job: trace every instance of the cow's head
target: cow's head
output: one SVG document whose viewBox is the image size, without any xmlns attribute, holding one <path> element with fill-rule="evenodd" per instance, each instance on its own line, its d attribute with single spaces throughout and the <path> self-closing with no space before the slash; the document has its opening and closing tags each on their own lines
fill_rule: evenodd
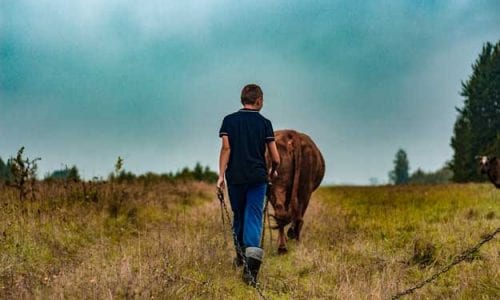
<svg viewBox="0 0 500 300">
<path fill-rule="evenodd" d="M 283 227 L 288 224 L 291 220 L 290 215 L 287 211 L 286 203 L 287 195 L 287 191 L 285 187 L 280 185 L 270 185 L 270 190 L 268 195 L 270 200 L 273 205 L 274 210 L 274 214 L 273 216 L 276 222 L 278 227 Z"/>
<path fill-rule="evenodd" d="M 491 161 L 495 158 L 489 158 L 486 156 L 478 156 L 479 162 L 480 170 L 481 174 L 485 174 L 488 172 Z"/>
</svg>

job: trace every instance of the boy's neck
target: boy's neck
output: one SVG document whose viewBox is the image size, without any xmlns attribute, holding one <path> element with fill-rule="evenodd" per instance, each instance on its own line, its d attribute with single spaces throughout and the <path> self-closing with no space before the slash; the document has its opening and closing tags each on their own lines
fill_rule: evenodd
<svg viewBox="0 0 500 300">
<path fill-rule="evenodd" d="M 243 109 L 252 110 L 260 111 L 260 108 L 257 106 L 248 104 L 244 104 L 246 105 L 243 105 Z"/>
</svg>

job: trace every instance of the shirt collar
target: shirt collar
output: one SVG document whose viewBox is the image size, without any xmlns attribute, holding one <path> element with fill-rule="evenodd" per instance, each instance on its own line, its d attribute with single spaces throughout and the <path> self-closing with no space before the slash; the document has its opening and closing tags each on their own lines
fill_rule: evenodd
<svg viewBox="0 0 500 300">
<path fill-rule="evenodd" d="M 238 111 L 247 112 L 259 112 L 259 110 L 255 109 L 245 108 L 243 108 Z"/>
</svg>

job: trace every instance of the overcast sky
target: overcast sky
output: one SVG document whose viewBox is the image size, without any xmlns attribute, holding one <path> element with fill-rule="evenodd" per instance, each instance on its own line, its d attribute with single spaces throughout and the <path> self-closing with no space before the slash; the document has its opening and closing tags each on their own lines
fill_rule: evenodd
<svg viewBox="0 0 500 300">
<path fill-rule="evenodd" d="M 216 169 L 220 144 L 218 132 L 223 116 L 240 108 L 239 92 L 246 83 L 258 83 L 264 90 L 265 104 L 262 114 L 272 121 L 275 129 L 291 128 L 309 134 L 320 148 L 325 158 L 327 171 L 324 183 L 367 184 L 372 176 L 385 183 L 395 154 L 400 147 L 408 152 L 411 171 L 419 167 L 427 171 L 439 169 L 451 156 L 450 139 L 456 115 L 455 106 L 462 106 L 461 83 L 471 72 L 471 66 L 485 41 L 497 42 L 500 38 L 500 1 L 415 1 L 240 1 L 12 0 L 0 0 L 0 157 L 7 159 L 23 144 L 29 157 L 41 156 L 40 174 L 75 163 L 86 178 L 108 175 L 119 155 L 125 159 L 125 168 L 136 173 L 174 171 L 198 162 Z"/>
</svg>

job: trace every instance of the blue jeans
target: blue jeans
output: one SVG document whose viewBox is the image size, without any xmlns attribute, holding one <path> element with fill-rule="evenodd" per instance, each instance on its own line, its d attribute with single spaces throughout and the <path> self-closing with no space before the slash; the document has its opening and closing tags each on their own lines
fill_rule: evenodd
<svg viewBox="0 0 500 300">
<path fill-rule="evenodd" d="M 263 215 L 267 185 L 264 181 L 263 183 L 253 184 L 228 184 L 228 192 L 232 209 L 234 215 L 233 222 L 233 229 L 237 237 L 237 242 L 242 249 L 249 247 L 261 247 L 261 239 L 263 227 Z"/>
</svg>

